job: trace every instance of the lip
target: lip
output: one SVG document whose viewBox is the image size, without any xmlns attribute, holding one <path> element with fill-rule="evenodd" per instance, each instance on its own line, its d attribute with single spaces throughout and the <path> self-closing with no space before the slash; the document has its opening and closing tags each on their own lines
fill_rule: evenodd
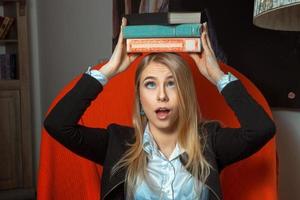
<svg viewBox="0 0 300 200">
<path fill-rule="evenodd" d="M 165 120 L 170 116 L 171 110 L 170 108 L 164 107 L 160 107 L 155 110 L 156 115 L 159 120 Z M 166 112 L 158 112 L 161 110 L 168 111 Z"/>
<path fill-rule="evenodd" d="M 166 110 L 171 111 L 171 109 L 167 107 L 159 107 L 156 109 L 155 110 L 156 114 L 159 110 Z"/>
</svg>

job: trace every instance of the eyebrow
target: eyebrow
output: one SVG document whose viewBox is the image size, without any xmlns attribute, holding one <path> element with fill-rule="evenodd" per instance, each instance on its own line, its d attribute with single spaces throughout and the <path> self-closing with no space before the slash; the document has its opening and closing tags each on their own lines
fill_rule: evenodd
<svg viewBox="0 0 300 200">
<path fill-rule="evenodd" d="M 143 82 L 149 79 L 156 79 L 154 80 L 158 79 L 154 76 L 146 76 L 148 77 L 144 78 Z M 174 78 L 173 75 L 170 75 L 166 78 L 169 79 Z"/>
</svg>

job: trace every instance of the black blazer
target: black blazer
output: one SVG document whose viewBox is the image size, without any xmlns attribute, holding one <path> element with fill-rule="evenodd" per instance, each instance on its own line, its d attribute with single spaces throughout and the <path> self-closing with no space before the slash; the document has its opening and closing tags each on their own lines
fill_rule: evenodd
<svg viewBox="0 0 300 200">
<path fill-rule="evenodd" d="M 125 169 L 121 170 L 114 176 L 110 179 L 110 173 L 112 168 L 128 148 L 126 144 L 134 142 L 134 133 L 133 128 L 116 124 L 111 124 L 106 128 L 93 128 L 87 127 L 77 124 L 80 118 L 91 102 L 96 98 L 103 88 L 101 84 L 95 79 L 85 73 L 77 83 L 57 104 L 51 111 L 46 118 L 43 125 L 50 135 L 67 148 L 79 155 L 97 163 L 103 165 L 103 174 L 101 187 L 102 191 L 101 199 L 125 199 L 124 195 L 127 191 L 124 191 Z M 210 191 L 210 200 L 222 199 L 219 178 L 219 174 L 223 168 L 232 163 L 236 162 L 249 156 L 261 148 L 272 138 L 275 133 L 276 129 L 274 122 L 257 102 L 252 98 L 239 80 L 236 80 L 225 86 L 221 92 L 228 104 L 235 113 L 241 125 L 241 128 L 224 128 L 217 122 L 210 122 L 204 125 L 207 131 L 207 143 L 204 151 L 204 155 L 212 167 L 211 172 L 206 183 Z"/>
</svg>

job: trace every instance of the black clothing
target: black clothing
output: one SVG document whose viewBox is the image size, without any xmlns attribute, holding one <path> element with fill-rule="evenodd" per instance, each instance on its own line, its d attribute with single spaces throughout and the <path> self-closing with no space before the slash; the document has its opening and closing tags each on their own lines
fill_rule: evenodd
<svg viewBox="0 0 300 200">
<path fill-rule="evenodd" d="M 90 128 L 77 124 L 80 118 L 91 102 L 96 98 L 103 88 L 101 84 L 95 79 L 89 75 L 84 74 L 78 82 L 57 104 L 48 115 L 44 121 L 44 125 L 49 134 L 66 147 L 77 154 L 102 165 L 103 165 L 103 170 L 101 199 L 124 199 L 124 191 L 125 169 L 119 171 L 116 175 L 109 179 L 111 169 L 129 147 L 125 144 L 134 142 L 134 128 L 115 124 L 110 124 L 106 129 L 102 128 Z M 241 126 L 240 128 L 222 128 L 218 122 L 210 122 L 204 125 L 207 131 L 207 143 L 204 151 L 204 155 L 212 167 L 211 172 L 206 183 L 210 190 L 210 200 L 222 199 L 219 178 L 219 174 L 223 168 L 232 163 L 236 162 L 249 156 L 260 149 L 272 138 L 275 133 L 276 129 L 274 122 L 257 102 L 252 98 L 239 80 L 228 83 L 221 92 L 228 104 L 236 114 Z"/>
</svg>

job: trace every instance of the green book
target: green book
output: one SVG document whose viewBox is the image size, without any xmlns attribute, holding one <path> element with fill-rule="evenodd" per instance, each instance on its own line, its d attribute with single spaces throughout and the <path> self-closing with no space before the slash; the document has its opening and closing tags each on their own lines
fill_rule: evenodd
<svg viewBox="0 0 300 200">
<path fill-rule="evenodd" d="M 123 29 L 123 37 L 126 38 L 154 38 L 175 37 L 200 37 L 201 33 L 201 24 L 195 24 L 189 24 L 167 25 L 133 25 L 125 26 Z"/>
</svg>

